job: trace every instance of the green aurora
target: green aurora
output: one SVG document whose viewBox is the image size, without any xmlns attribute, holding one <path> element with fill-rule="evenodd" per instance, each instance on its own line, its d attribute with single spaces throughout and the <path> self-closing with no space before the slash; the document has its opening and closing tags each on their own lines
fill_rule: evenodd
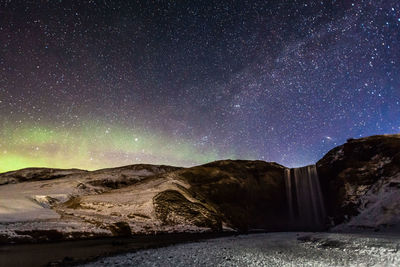
<svg viewBox="0 0 400 267">
<path fill-rule="evenodd" d="M 46 126 L 33 126 L 29 127 L 25 125 L 21 127 L 5 125 L 0 130 L 0 172 L 4 172 L 29 167 L 72 168 L 77 168 L 91 170 L 103 168 L 143 163 L 175 165 L 180 166 L 189 166 L 201 164 L 223 158 L 235 158 L 234 153 L 226 153 L 222 155 L 217 150 L 199 145 L 197 146 L 188 140 L 179 140 L 175 138 L 140 130 L 135 131 L 119 126 L 106 127 L 102 126 L 85 124 L 85 126 L 75 127 L 69 129 Z"/>
</svg>

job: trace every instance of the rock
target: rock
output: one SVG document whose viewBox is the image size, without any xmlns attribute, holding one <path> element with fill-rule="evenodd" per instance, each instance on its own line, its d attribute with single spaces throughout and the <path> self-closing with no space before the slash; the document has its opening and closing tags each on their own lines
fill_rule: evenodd
<svg viewBox="0 0 400 267">
<path fill-rule="evenodd" d="M 64 240 L 64 234 L 61 232 L 56 230 L 50 229 L 48 230 L 24 230 L 18 231 L 20 230 L 15 231 L 16 234 L 22 236 L 28 236 L 32 238 L 32 240 L 37 242 L 40 241 L 57 241 Z"/>
<path fill-rule="evenodd" d="M 201 203 L 195 203 L 190 201 L 179 192 L 175 190 L 166 190 L 156 195 L 153 200 L 157 216 L 164 224 L 171 225 L 177 225 L 181 224 L 186 225 L 194 225 L 200 227 L 209 228 L 215 231 L 222 231 L 222 226 L 221 219 L 214 210 Z"/>
<path fill-rule="evenodd" d="M 128 223 L 123 221 L 120 221 L 115 223 L 110 226 L 110 229 L 114 236 L 124 237 L 133 235 L 132 234 L 131 229 Z"/>
<path fill-rule="evenodd" d="M 389 226 L 394 227 L 400 224 L 400 191 L 397 185 L 400 180 L 400 135 L 387 135 L 383 136 L 374 136 L 358 139 L 350 139 L 343 145 L 335 148 L 327 153 L 317 164 L 320 181 L 327 207 L 328 214 L 333 220 L 334 225 L 338 225 L 344 223 L 348 226 L 363 229 L 369 228 L 372 229 Z"/>
</svg>

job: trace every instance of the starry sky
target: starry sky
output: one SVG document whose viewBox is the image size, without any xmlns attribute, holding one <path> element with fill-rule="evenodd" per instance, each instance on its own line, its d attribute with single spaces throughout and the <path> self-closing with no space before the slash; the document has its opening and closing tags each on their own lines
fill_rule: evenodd
<svg viewBox="0 0 400 267">
<path fill-rule="evenodd" d="M 0 172 L 27 167 L 48 167 L 93 169 L 139 163 L 165 164 L 190 166 L 220 159 L 257 159 L 276 162 L 291 167 L 314 163 L 332 148 L 345 142 L 347 138 L 400 132 L 400 0 L 264 1 L 106 1 L 18 1 L 0 1 Z"/>
</svg>

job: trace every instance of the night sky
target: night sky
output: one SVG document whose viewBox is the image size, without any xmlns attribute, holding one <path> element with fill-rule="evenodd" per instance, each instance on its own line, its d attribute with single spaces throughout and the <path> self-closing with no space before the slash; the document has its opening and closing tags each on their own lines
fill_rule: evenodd
<svg viewBox="0 0 400 267">
<path fill-rule="evenodd" d="M 345 142 L 347 138 L 400 132 L 400 0 L 342 1 L 112 1 L 10 1 L 0 1 L 0 172 L 27 167 L 71 167 L 92 169 L 140 163 L 166 164 L 189 166 L 224 158 L 257 159 L 276 162 L 292 167 L 314 163 L 332 148 Z"/>
</svg>

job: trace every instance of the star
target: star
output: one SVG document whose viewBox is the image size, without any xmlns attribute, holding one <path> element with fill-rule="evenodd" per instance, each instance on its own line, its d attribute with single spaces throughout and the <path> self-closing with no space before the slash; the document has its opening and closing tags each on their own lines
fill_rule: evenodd
<svg viewBox="0 0 400 267">
<path fill-rule="evenodd" d="M 400 76 L 400 66 L 399 3 L 395 0 L 357 1 L 322 1 L 299 4 L 295 1 L 244 1 L 170 1 L 144 4 L 140 1 L 105 2 L 85 1 L 10 1 L 1 7 L 0 26 L 0 115 L 0 171 L 37 166 L 94 169 L 139 163 L 164 164 L 192 166 L 220 159 L 258 159 L 277 162 L 289 167 L 313 164 L 337 144 L 345 143 L 348 138 L 398 132 L 400 121 Z"/>
</svg>

